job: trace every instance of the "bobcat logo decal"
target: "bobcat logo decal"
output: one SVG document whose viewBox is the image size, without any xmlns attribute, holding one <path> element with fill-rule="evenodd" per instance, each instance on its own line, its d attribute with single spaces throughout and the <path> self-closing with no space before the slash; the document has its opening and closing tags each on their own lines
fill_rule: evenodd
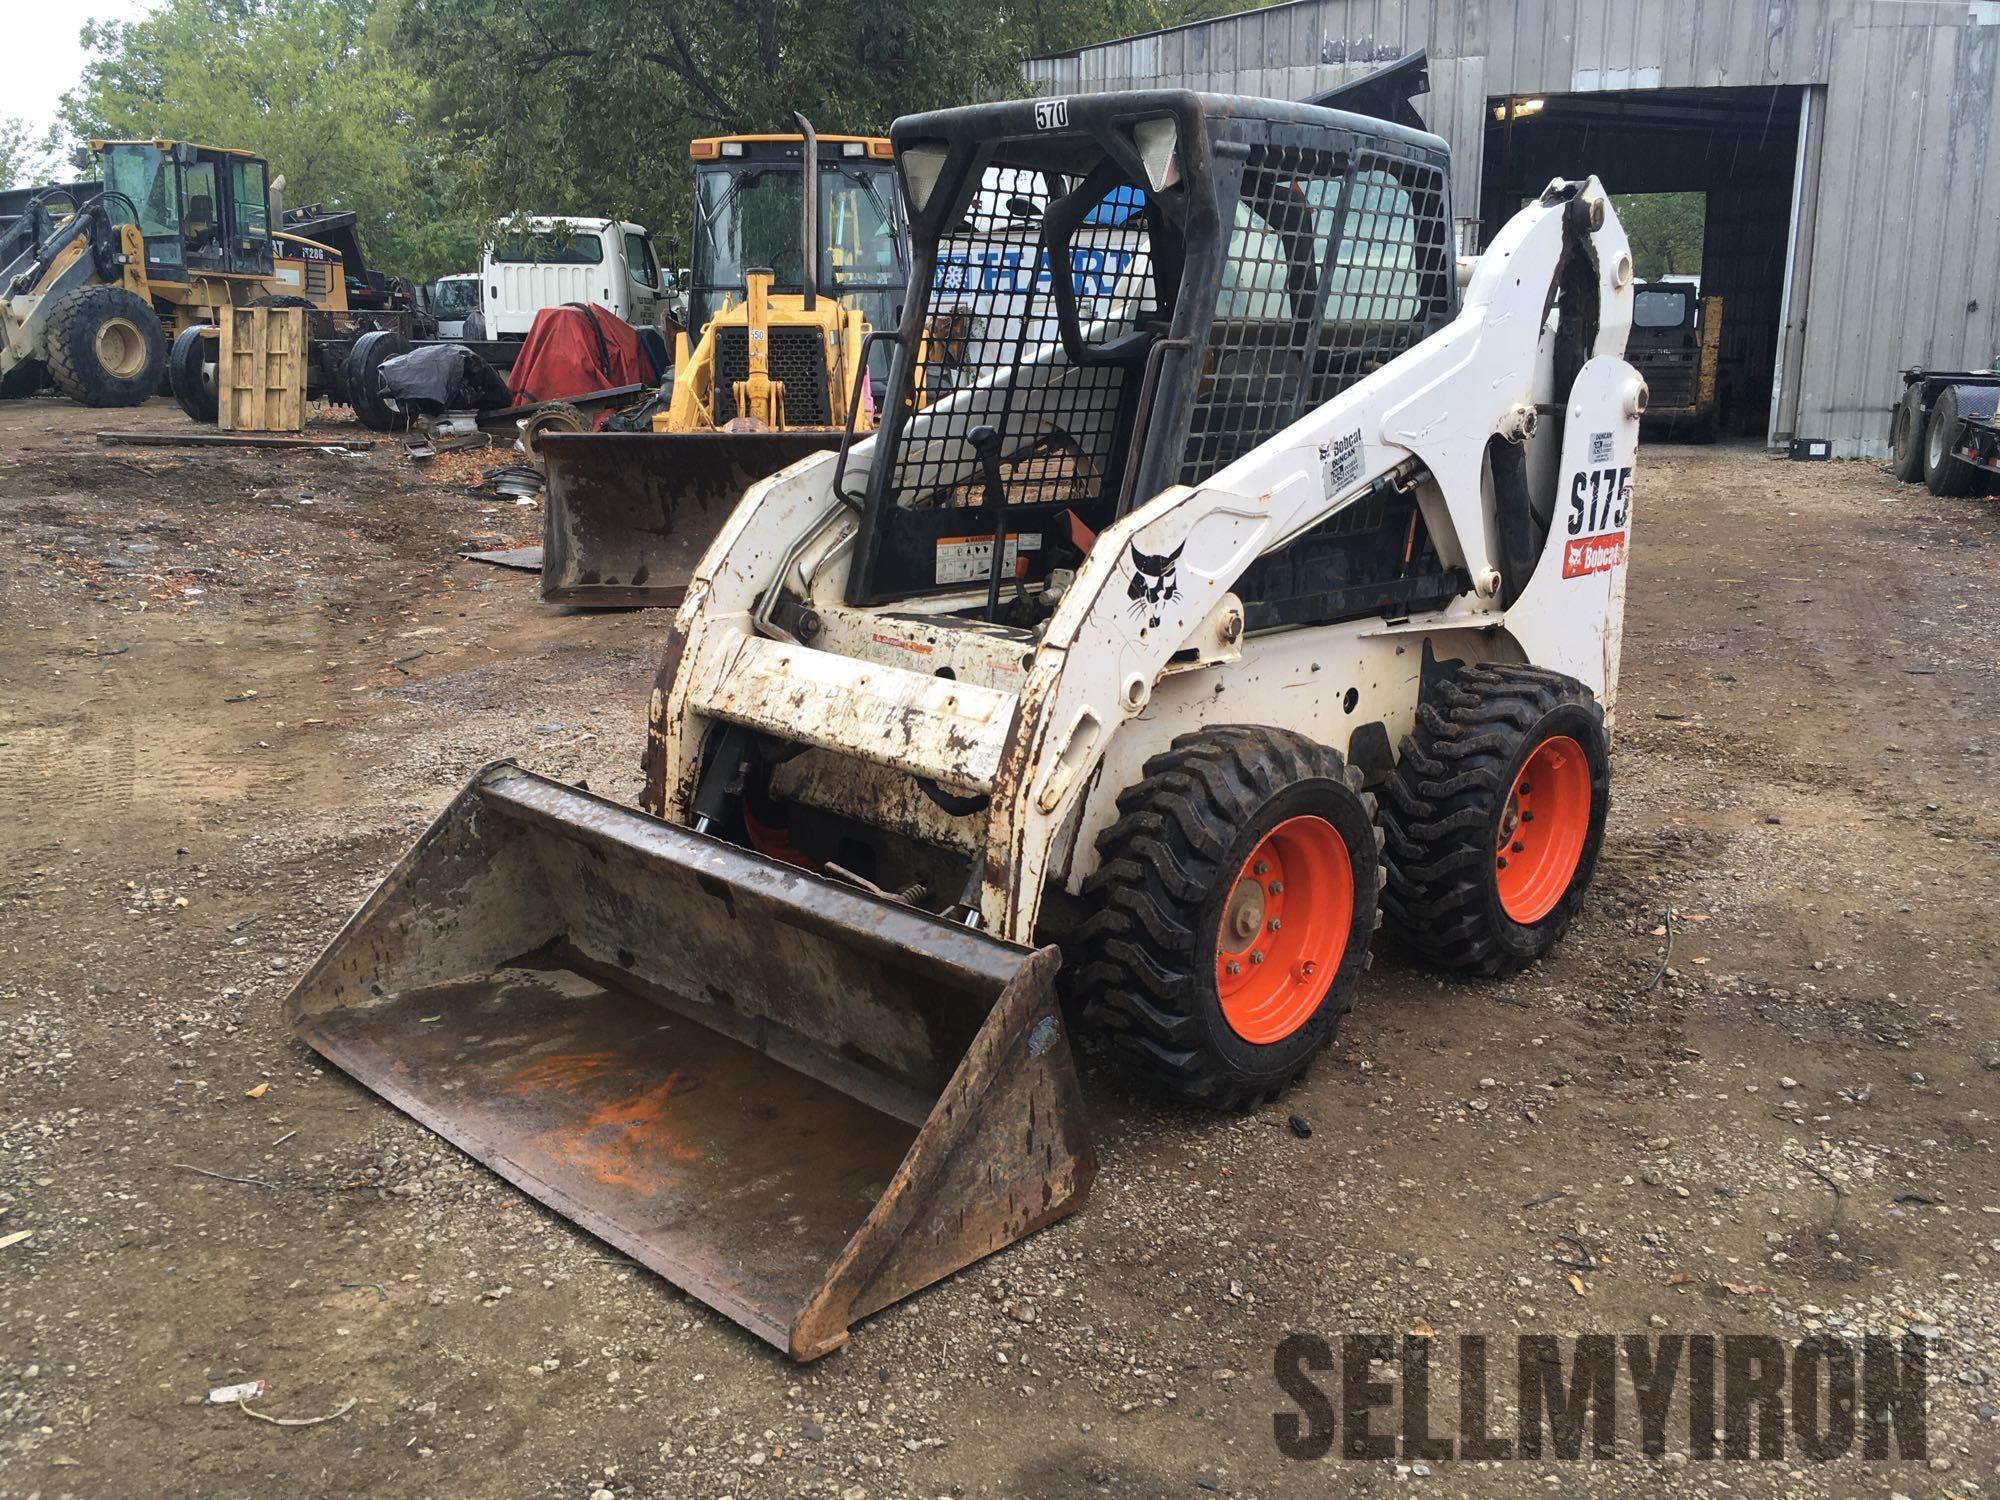
<svg viewBox="0 0 2000 1500">
<path fill-rule="evenodd" d="M 1178 597 L 1177 566 L 1186 542 L 1171 553 L 1162 556 L 1141 552 L 1134 543 L 1129 550 L 1133 572 L 1127 589 L 1131 614 L 1146 616 L 1149 629 L 1160 626 L 1162 606 Z"/>
</svg>

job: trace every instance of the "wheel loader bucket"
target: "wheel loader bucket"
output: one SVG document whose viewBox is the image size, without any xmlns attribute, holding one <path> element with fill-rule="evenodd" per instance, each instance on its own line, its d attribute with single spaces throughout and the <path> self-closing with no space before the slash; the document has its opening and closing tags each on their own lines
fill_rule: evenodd
<svg viewBox="0 0 2000 1500">
<path fill-rule="evenodd" d="M 801 1361 L 845 1343 L 849 1325 L 1080 1207 L 1096 1166 L 1053 986 L 1058 952 L 1022 948 L 500 763 L 476 776 L 354 916 L 286 1001 L 288 1019 L 331 1062 L 546 1204 Z"/>
<path fill-rule="evenodd" d="M 540 441 L 546 467 L 544 560 L 540 596 L 543 602 L 594 606 L 679 606 L 693 569 L 743 493 L 756 482 L 813 453 L 837 447 L 841 434 L 836 428 L 747 432 L 703 431 L 679 433 L 547 433 Z"/>
</svg>

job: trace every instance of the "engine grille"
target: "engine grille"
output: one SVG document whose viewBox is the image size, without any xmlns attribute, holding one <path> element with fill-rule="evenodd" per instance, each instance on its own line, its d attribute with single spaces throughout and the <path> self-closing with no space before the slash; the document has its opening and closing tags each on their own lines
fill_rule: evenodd
<svg viewBox="0 0 2000 1500">
<path fill-rule="evenodd" d="M 769 377 L 784 384 L 784 407 L 788 426 L 832 426 L 835 418 L 829 407 L 828 377 L 822 333 L 815 327 L 769 327 Z M 715 422 L 719 425 L 735 417 L 734 383 L 749 378 L 748 329 L 738 325 L 716 328 L 716 364 L 713 397 Z"/>
</svg>

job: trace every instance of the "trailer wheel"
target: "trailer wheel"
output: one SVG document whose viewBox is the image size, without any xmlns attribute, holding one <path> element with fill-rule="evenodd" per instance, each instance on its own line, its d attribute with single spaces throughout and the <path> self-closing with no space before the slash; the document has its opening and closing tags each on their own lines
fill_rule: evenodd
<svg viewBox="0 0 2000 1500">
<path fill-rule="evenodd" d="M 1338 752 L 1286 730 L 1231 726 L 1206 729 L 1177 739 L 1117 801 L 1121 816 L 1098 840 L 1101 862 L 1084 887 L 1088 915 L 1073 941 L 1064 987 L 1082 1027 L 1105 1035 L 1119 1055 L 1156 1086 L 1185 1100 L 1215 1108 L 1243 1108 L 1273 1095 L 1303 1072 L 1351 1006 L 1378 918 L 1379 843 L 1372 802 Z"/>
<path fill-rule="evenodd" d="M 1897 480 L 1908 483 L 1920 482 L 1924 476 L 1924 438 L 1925 418 L 1922 403 L 1922 386 L 1919 381 L 1908 384 L 1894 414 L 1891 433 L 1892 470 Z"/>
<path fill-rule="evenodd" d="M 1968 496 L 1977 493 L 1983 477 L 1978 468 L 1956 457 L 1953 451 L 1958 439 L 1961 421 L 1956 390 L 1945 386 L 1933 406 L 1923 445 L 1923 477 L 1927 488 L 1932 494 L 1942 497 Z"/>
<path fill-rule="evenodd" d="M 1488 664 L 1456 668 L 1418 710 L 1415 732 L 1404 739 L 1396 771 L 1384 787 L 1387 887 L 1383 900 L 1388 923 L 1402 944 L 1437 967 L 1493 975 L 1514 972 L 1546 954 L 1574 921 L 1597 861 L 1608 805 L 1610 766 L 1602 709 L 1586 686 L 1561 674 L 1532 667 Z"/>
<path fill-rule="evenodd" d="M 122 286 L 96 284 L 70 291 L 57 302 L 46 325 L 47 362 L 53 379 L 66 396 L 83 405 L 99 407 L 138 406 L 157 392 L 166 362 L 164 331 L 152 304 Z"/>
<path fill-rule="evenodd" d="M 213 325 L 197 324 L 183 329 L 174 340 L 167 363 L 172 395 L 185 414 L 194 422 L 210 424 L 217 421 L 219 410 L 217 379 L 219 340 Z"/>
</svg>

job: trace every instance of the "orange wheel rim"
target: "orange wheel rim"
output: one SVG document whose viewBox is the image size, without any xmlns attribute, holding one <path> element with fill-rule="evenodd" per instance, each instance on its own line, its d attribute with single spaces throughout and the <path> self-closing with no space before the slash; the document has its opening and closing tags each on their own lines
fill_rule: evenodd
<svg viewBox="0 0 2000 1500">
<path fill-rule="evenodd" d="M 1567 736 L 1553 736 L 1536 746 L 1518 772 L 1502 812 L 1496 835 L 1495 872 L 1501 907 L 1508 918 L 1522 925 L 1536 923 L 1554 909 L 1569 888 L 1581 860 L 1591 820 L 1592 791 L 1589 761 L 1580 743 Z"/>
<path fill-rule="evenodd" d="M 1349 853 L 1338 831 L 1327 820 L 1310 815 L 1291 818 L 1271 829 L 1243 863 L 1225 901 L 1217 932 L 1216 981 L 1224 1020 L 1242 1040 L 1261 1045 L 1278 1042 L 1303 1026 L 1320 1006 L 1346 953 L 1354 907 L 1353 874 Z"/>
</svg>

